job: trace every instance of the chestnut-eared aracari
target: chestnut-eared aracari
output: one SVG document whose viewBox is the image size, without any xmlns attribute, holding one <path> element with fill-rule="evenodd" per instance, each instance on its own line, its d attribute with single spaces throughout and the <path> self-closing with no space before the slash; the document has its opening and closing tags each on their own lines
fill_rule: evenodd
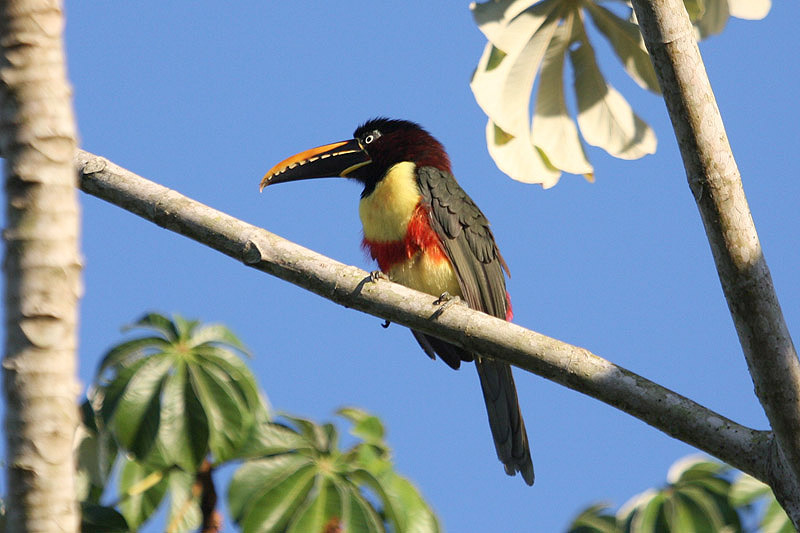
<svg viewBox="0 0 800 533">
<path fill-rule="evenodd" d="M 363 230 L 363 247 L 392 281 L 435 296 L 445 293 L 462 298 L 472 308 L 510 321 L 512 312 L 503 274 L 509 271 L 497 247 L 487 219 L 456 181 L 451 172 L 449 159 L 442 145 L 419 125 L 408 121 L 377 118 L 368 121 L 356 129 L 353 139 L 306 150 L 279 163 L 269 170 L 261 182 L 261 188 L 278 183 L 322 177 L 344 177 L 354 179 L 363 184 L 359 209 Z M 475 361 L 488 413 L 488 417 L 498 456 L 509 476 L 520 472 L 527 484 L 534 484 L 534 474 L 525 427 L 510 366 L 485 355 L 470 352 L 429 335 L 411 331 L 424 351 L 433 359 L 436 355 L 456 370 L 462 361 Z"/>
</svg>

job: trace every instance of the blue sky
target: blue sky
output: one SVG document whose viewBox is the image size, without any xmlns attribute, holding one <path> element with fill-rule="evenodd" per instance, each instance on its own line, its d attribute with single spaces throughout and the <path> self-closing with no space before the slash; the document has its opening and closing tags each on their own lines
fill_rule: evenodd
<svg viewBox="0 0 800 533">
<path fill-rule="evenodd" d="M 111 2 L 83 0 L 67 3 L 67 51 L 82 146 L 159 183 L 341 261 L 372 270 L 359 246 L 358 187 L 343 180 L 315 180 L 258 192 L 259 178 L 276 162 L 303 149 L 349 137 L 356 125 L 377 114 L 419 121 L 448 148 L 456 177 L 487 215 L 513 276 L 509 283 L 517 323 L 590 350 L 747 425 L 766 428 L 726 306 L 663 103 L 628 80 L 605 45 L 597 44 L 602 70 L 659 136 L 657 154 L 627 163 L 590 148 L 596 183 L 568 175 L 552 190 L 514 182 L 496 169 L 485 148 L 485 119 L 467 85 L 485 43 L 464 2 L 235 2 Z M 94 198 L 83 195 L 85 278 L 80 340 L 80 380 L 89 384 L 101 354 L 121 338 L 120 327 L 151 309 L 228 324 L 256 354 L 251 365 L 274 408 L 325 421 L 342 405 L 358 405 L 385 420 L 398 469 L 417 483 L 448 531 L 561 531 L 580 508 L 599 500 L 619 505 L 634 494 L 662 482 L 670 463 L 695 450 L 608 406 L 533 375 L 515 372 L 538 478 L 533 488 L 505 475 L 495 455 L 475 372 L 469 365 L 458 372 L 426 358 L 404 327 L 380 328 L 381 319 L 348 310 L 243 265 Z M 797 6 L 777 1 L 765 21 L 731 21 L 724 33 L 700 45 L 790 329 L 797 331 L 800 320 L 797 141 L 799 66 L 791 57 Z"/>
</svg>

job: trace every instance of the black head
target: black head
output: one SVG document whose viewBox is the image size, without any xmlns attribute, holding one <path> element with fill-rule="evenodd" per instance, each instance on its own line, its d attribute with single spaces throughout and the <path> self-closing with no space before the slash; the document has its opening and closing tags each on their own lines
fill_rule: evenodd
<svg viewBox="0 0 800 533">
<path fill-rule="evenodd" d="M 372 186 L 383 177 L 392 166 L 401 162 L 410 161 L 419 166 L 432 166 L 450 172 L 449 159 L 441 143 L 418 124 L 410 121 L 379 117 L 367 121 L 355 130 L 354 137 L 368 154 L 372 163 L 351 172 L 349 176 Z"/>
</svg>

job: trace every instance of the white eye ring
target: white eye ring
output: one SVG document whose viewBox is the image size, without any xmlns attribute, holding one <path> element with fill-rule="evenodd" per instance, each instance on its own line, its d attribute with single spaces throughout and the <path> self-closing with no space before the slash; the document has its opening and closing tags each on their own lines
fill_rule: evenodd
<svg viewBox="0 0 800 533">
<path fill-rule="evenodd" d="M 378 138 L 382 135 L 381 134 L 378 130 L 374 130 L 374 131 L 364 137 L 364 144 L 369 144 L 373 142 Z"/>
</svg>

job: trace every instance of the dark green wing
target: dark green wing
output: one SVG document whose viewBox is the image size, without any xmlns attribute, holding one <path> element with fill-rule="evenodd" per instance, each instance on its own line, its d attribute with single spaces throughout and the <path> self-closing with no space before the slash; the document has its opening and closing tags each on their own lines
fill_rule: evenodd
<svg viewBox="0 0 800 533">
<path fill-rule="evenodd" d="M 439 236 L 458 277 L 464 300 L 471 307 L 500 318 L 507 318 L 508 302 L 504 273 L 508 269 L 497 247 L 487 219 L 450 173 L 431 167 L 417 168 L 418 184 L 425 203 L 429 205 L 431 226 Z M 534 473 L 526 431 L 519 407 L 517 394 L 510 365 L 479 354 L 472 354 L 438 339 L 414 332 L 415 337 L 431 358 L 434 352 L 456 369 L 460 360 L 475 360 L 497 454 L 509 476 L 519 472 L 529 485 L 534 483 Z"/>
<path fill-rule="evenodd" d="M 464 299 L 470 307 L 501 318 L 506 318 L 508 305 L 504 272 L 507 268 L 497 247 L 487 219 L 450 173 L 431 167 L 422 167 L 417 170 L 418 183 L 424 200 L 431 208 L 431 226 L 439 236 L 459 279 Z"/>
</svg>

